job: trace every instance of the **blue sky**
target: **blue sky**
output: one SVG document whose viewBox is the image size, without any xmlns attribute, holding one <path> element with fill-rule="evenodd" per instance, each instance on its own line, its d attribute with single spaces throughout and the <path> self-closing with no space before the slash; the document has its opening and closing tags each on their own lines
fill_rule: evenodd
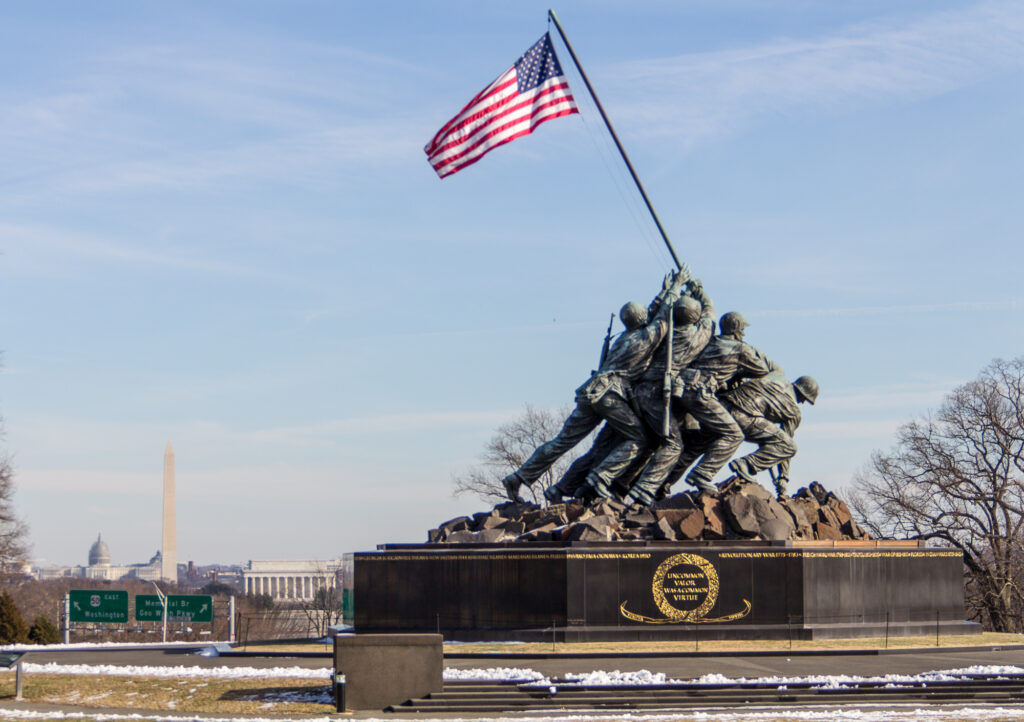
<svg viewBox="0 0 1024 722">
<path fill-rule="evenodd" d="M 471 466 L 494 427 L 532 406 L 563 407 L 595 363 L 609 314 L 627 300 L 648 301 L 671 264 L 561 44 L 555 41 L 583 113 L 550 123 L 441 182 L 421 151 L 436 130 L 545 32 L 547 3 L 385 2 L 59 2 L 10 4 L 0 31 L 0 277 L 0 407 L 18 474 L 17 504 L 31 526 L 34 556 L 56 563 L 81 563 L 99 531 L 117 562 L 143 561 L 158 547 L 162 453 L 169 440 L 177 452 L 179 560 L 241 562 L 253 558 L 328 557 L 385 542 L 422 541 L 429 526 L 482 505 L 450 494 L 452 475 Z M 992 359 L 1024 353 L 1020 290 L 1024 103 L 1024 5 L 1020 2 L 566 2 L 556 8 L 680 255 L 704 282 L 720 312 L 739 309 L 752 323 L 747 338 L 793 375 L 813 374 L 823 389 L 799 433 L 793 483 L 842 487 L 901 423 L 927 411 Z"/>
</svg>

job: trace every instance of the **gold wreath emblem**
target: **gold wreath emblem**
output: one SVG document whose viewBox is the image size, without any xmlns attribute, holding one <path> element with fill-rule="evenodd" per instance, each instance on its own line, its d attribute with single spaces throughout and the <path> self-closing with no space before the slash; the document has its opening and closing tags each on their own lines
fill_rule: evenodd
<svg viewBox="0 0 1024 722">
<path fill-rule="evenodd" d="M 652 582 L 653 598 L 660 612 L 664 615 L 663 619 L 649 617 L 629 611 L 626 607 L 628 600 L 621 602 L 620 613 L 630 620 L 652 624 L 729 622 L 747 616 L 751 610 L 750 601 L 743 599 L 744 607 L 741 611 L 718 618 L 710 618 L 706 616 L 718 600 L 720 586 L 717 572 L 708 560 L 698 555 L 682 553 L 671 556 L 662 562 L 656 570 Z M 674 606 L 666 594 L 666 580 L 671 584 L 670 596 L 675 589 L 678 597 L 684 592 L 689 596 L 698 597 L 704 593 L 703 600 L 693 609 L 680 609 Z M 686 564 L 698 571 L 683 575 L 673 570 Z M 706 583 L 706 587 L 699 587 L 697 583 Z"/>
</svg>

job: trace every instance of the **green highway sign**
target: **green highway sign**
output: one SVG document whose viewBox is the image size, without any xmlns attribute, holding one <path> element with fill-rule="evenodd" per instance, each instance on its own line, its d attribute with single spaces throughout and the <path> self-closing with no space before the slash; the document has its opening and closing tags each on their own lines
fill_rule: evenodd
<svg viewBox="0 0 1024 722">
<path fill-rule="evenodd" d="M 121 590 L 69 590 L 70 609 L 69 620 L 73 622 L 116 623 L 128 623 L 128 592 Z"/>
<path fill-rule="evenodd" d="M 167 622 L 210 623 L 213 619 L 213 601 L 211 595 L 167 595 Z M 162 621 L 163 609 L 162 604 L 158 595 L 135 595 L 135 621 Z"/>
</svg>

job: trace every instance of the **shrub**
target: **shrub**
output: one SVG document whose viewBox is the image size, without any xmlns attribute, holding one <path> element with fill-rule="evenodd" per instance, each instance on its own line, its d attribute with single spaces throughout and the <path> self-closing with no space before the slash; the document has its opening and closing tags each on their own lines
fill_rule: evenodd
<svg viewBox="0 0 1024 722">
<path fill-rule="evenodd" d="M 40 615 L 36 617 L 28 631 L 28 637 L 29 641 L 35 644 L 55 644 L 60 643 L 61 639 L 59 631 L 55 625 L 44 615 Z"/>
</svg>

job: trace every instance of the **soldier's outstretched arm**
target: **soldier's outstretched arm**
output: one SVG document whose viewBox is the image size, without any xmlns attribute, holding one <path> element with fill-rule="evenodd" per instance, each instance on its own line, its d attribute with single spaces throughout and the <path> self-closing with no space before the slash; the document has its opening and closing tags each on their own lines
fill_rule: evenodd
<svg viewBox="0 0 1024 722">
<path fill-rule="evenodd" d="M 694 279 L 689 282 L 689 292 L 692 298 L 700 302 L 702 306 L 701 323 L 705 325 L 709 323 L 714 323 L 715 315 L 714 305 L 711 298 L 706 292 L 701 281 L 697 279 Z"/>
<path fill-rule="evenodd" d="M 687 279 L 683 277 L 682 272 L 668 274 L 661 290 L 648 307 L 648 315 L 652 318 L 657 314 L 666 306 L 673 304 L 680 296 Z"/>
</svg>

